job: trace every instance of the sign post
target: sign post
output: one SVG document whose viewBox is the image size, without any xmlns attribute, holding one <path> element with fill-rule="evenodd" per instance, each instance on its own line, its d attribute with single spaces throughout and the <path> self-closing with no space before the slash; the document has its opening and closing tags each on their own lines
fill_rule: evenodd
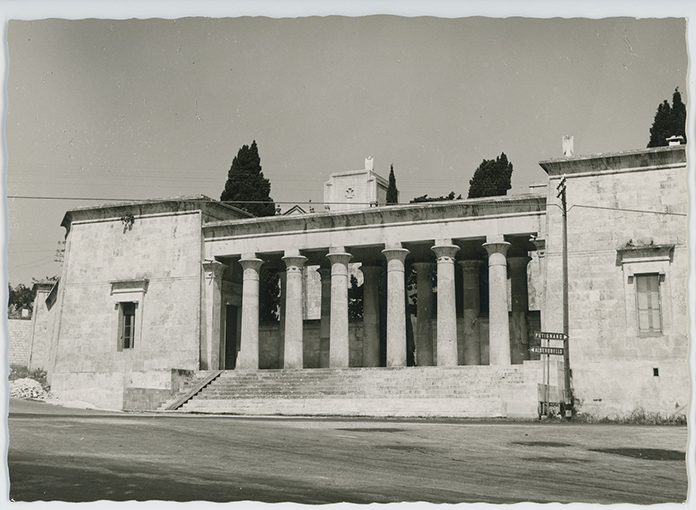
<svg viewBox="0 0 696 510">
<path fill-rule="evenodd" d="M 550 355 L 558 355 L 566 357 L 568 338 L 567 334 L 563 333 L 548 332 L 536 331 L 533 337 L 546 345 L 529 347 L 529 352 L 545 355 L 543 367 L 544 400 L 542 403 L 542 415 L 547 415 L 550 406 L 549 397 L 550 373 Z M 550 347 L 550 340 L 564 341 L 564 347 Z"/>
<path fill-rule="evenodd" d="M 559 355 L 563 356 L 565 349 L 562 347 L 556 347 L 538 346 L 534 346 L 529 349 L 532 353 L 551 355 Z"/>
</svg>

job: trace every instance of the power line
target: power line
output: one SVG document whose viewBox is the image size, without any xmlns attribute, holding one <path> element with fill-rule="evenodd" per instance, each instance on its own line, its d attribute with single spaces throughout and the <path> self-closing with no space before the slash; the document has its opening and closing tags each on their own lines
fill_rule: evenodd
<svg viewBox="0 0 696 510">
<path fill-rule="evenodd" d="M 345 205 L 347 202 L 327 202 L 301 201 L 277 201 L 273 200 L 265 201 L 245 201 L 241 200 L 229 201 L 223 201 L 200 199 L 179 198 L 177 197 L 158 199 L 135 199 L 113 198 L 79 197 L 62 197 L 40 196 L 12 195 L 7 199 L 51 200 L 96 201 L 122 202 L 127 203 L 138 202 L 163 202 L 173 200 L 181 200 L 191 202 L 209 203 L 214 202 L 224 204 L 265 204 L 269 203 L 290 205 Z M 673 215 L 687 217 L 686 213 L 671 212 L 667 211 L 643 210 L 612 207 L 596 206 L 580 204 L 574 204 L 568 208 L 569 212 L 573 207 L 629 212 L 651 214 Z M 443 200 L 439 201 L 416 202 L 396 204 L 394 205 L 414 205 L 419 204 L 423 205 L 454 202 L 456 201 Z M 516 207 L 517 204 L 496 203 L 495 206 L 504 207 Z M 351 205 L 373 205 L 369 202 L 350 202 Z M 483 201 L 474 205 L 487 205 Z M 546 204 L 547 207 L 557 204 Z M 507 198 L 511 197 L 503 195 Z"/>
</svg>

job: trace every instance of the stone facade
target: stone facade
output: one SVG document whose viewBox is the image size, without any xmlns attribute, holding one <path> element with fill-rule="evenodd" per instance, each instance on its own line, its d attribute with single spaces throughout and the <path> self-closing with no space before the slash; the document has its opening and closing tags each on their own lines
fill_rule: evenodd
<svg viewBox="0 0 696 510">
<path fill-rule="evenodd" d="M 331 174 L 330 179 L 324 184 L 324 201 L 329 211 L 360 210 L 369 207 L 382 206 L 386 204 L 388 181 L 373 171 L 373 162 L 372 158 L 366 158 L 364 170 L 358 170 Z"/>
<path fill-rule="evenodd" d="M 206 283 L 201 262 L 201 229 L 204 222 L 222 217 L 244 217 L 244 212 L 195 197 L 191 200 L 158 201 L 73 210 L 66 214 L 63 224 L 68 231 L 59 295 L 60 318 L 54 326 L 49 375 L 52 391 L 71 400 L 85 400 L 101 407 L 122 408 L 124 388 L 132 386 L 166 390 L 171 383 L 170 369 L 196 370 L 209 368 L 201 363 L 200 353 L 206 349 L 205 324 L 207 320 L 200 305 Z M 134 337 L 129 348 L 118 347 L 122 303 L 135 303 Z"/>
<path fill-rule="evenodd" d="M 675 413 L 686 414 L 689 401 L 687 275 L 688 269 L 687 222 L 688 202 L 685 146 L 676 146 L 588 157 L 576 157 L 542 162 L 541 166 L 549 173 L 549 204 L 547 215 L 548 232 L 546 242 L 548 264 L 546 290 L 545 327 L 560 331 L 562 283 L 561 258 L 561 213 L 556 189 L 563 175 L 566 179 L 568 206 L 569 351 L 573 379 L 572 384 L 579 408 L 590 414 L 617 417 L 641 410 L 668 415 Z M 637 330 L 636 303 L 636 275 L 653 274 L 658 276 L 661 323 L 654 332 L 642 333 Z"/>
<path fill-rule="evenodd" d="M 533 418 L 544 391 L 543 373 L 550 371 L 550 397 L 557 403 L 563 394 L 563 359 L 529 352 L 538 343 L 534 331 L 563 331 L 562 217 L 556 188 L 564 175 L 568 199 L 569 351 L 575 409 L 596 416 L 622 416 L 640 409 L 665 415 L 685 414 L 689 394 L 688 351 L 685 149 L 681 146 L 596 156 L 568 157 L 540 163 L 549 175 L 548 186 L 535 186 L 530 194 L 421 204 L 376 206 L 370 198 L 357 208 L 357 183 L 346 207 L 299 215 L 249 218 L 242 212 L 201 196 L 79 209 L 66 213 L 66 256 L 59 286 L 51 290 L 55 303 L 44 331 L 46 364 L 53 390 L 65 398 L 84 400 L 103 407 L 138 409 L 152 407 L 180 388 L 177 374 L 221 370 L 241 372 L 273 370 L 308 371 L 331 369 L 358 386 L 380 380 L 379 367 L 398 369 L 402 379 L 420 366 L 405 392 L 422 392 L 420 380 L 486 374 L 497 403 L 490 404 L 504 415 Z M 278 274 L 280 285 L 279 322 L 268 324 L 259 321 L 264 268 Z M 419 414 L 437 415 L 465 389 L 443 381 L 424 384 L 451 388 L 450 394 L 435 393 L 417 404 Z M 348 288 L 352 273 L 362 286 L 362 317 L 349 321 Z M 343 173 L 329 181 L 344 184 L 356 176 Z M 401 403 L 392 401 L 385 409 L 408 404 L 408 394 Z M 459 415 L 476 415 L 474 403 Z"/>
</svg>

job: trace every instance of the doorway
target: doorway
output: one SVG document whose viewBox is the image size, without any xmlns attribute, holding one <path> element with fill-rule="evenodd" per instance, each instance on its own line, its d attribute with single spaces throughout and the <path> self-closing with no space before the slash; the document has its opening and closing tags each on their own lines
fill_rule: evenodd
<svg viewBox="0 0 696 510">
<path fill-rule="evenodd" d="M 224 348 L 224 363 L 222 368 L 227 370 L 235 369 L 238 350 L 237 333 L 237 325 L 238 307 L 233 305 L 226 305 L 225 314 L 225 325 Z"/>
</svg>

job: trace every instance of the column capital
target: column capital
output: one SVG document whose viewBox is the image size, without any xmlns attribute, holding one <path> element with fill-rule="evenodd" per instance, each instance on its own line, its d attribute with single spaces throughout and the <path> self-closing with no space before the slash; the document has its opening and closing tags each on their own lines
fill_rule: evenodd
<svg viewBox="0 0 696 510">
<path fill-rule="evenodd" d="M 464 272 L 469 272 L 478 273 L 483 262 L 483 261 L 476 259 L 468 259 L 464 260 L 459 260 L 458 263 L 461 268 Z"/>
<path fill-rule="evenodd" d="M 353 257 L 352 254 L 345 252 L 331 252 L 326 255 L 332 265 L 336 264 L 340 264 L 347 265 Z"/>
<path fill-rule="evenodd" d="M 331 272 L 330 268 L 323 267 L 319 267 L 317 270 L 321 277 L 322 282 L 326 281 L 330 281 Z"/>
<path fill-rule="evenodd" d="M 532 236 L 529 240 L 535 245 L 537 253 L 539 257 L 543 257 L 545 255 L 546 247 L 546 239 L 543 237 L 538 237 Z"/>
<path fill-rule="evenodd" d="M 285 263 L 286 268 L 288 272 L 297 271 L 301 270 L 304 265 L 308 259 L 301 255 L 286 255 L 280 259 Z"/>
<path fill-rule="evenodd" d="M 203 266 L 206 273 L 210 273 L 214 278 L 220 278 L 225 270 L 228 266 L 216 260 L 207 259 L 203 261 Z"/>
<path fill-rule="evenodd" d="M 459 246 L 455 245 L 447 244 L 441 245 L 434 245 L 431 249 L 435 254 L 439 262 L 440 261 L 454 261 L 456 253 L 460 250 Z"/>
<path fill-rule="evenodd" d="M 513 257 L 508 257 L 507 260 L 510 266 L 512 272 L 519 270 L 526 271 L 526 267 L 531 259 L 531 257 L 527 256 L 515 256 Z"/>
<path fill-rule="evenodd" d="M 408 254 L 410 253 L 408 249 L 402 248 L 386 248 L 380 252 L 386 257 L 388 262 L 395 261 L 399 261 L 403 264 Z"/>
<path fill-rule="evenodd" d="M 510 246 L 510 242 L 500 241 L 494 241 L 492 242 L 487 242 L 482 245 L 486 250 L 489 256 L 496 254 L 506 255 L 507 252 Z"/>
<path fill-rule="evenodd" d="M 243 258 L 238 261 L 244 270 L 253 269 L 258 273 L 259 270 L 264 261 L 258 258 Z"/>
<path fill-rule="evenodd" d="M 417 273 L 428 271 L 433 271 L 433 268 L 434 264 L 430 262 L 415 262 L 411 265 L 416 269 Z"/>
<path fill-rule="evenodd" d="M 363 274 L 365 281 L 373 279 L 378 279 L 382 271 L 382 266 L 377 265 L 362 264 L 359 269 Z"/>
</svg>

